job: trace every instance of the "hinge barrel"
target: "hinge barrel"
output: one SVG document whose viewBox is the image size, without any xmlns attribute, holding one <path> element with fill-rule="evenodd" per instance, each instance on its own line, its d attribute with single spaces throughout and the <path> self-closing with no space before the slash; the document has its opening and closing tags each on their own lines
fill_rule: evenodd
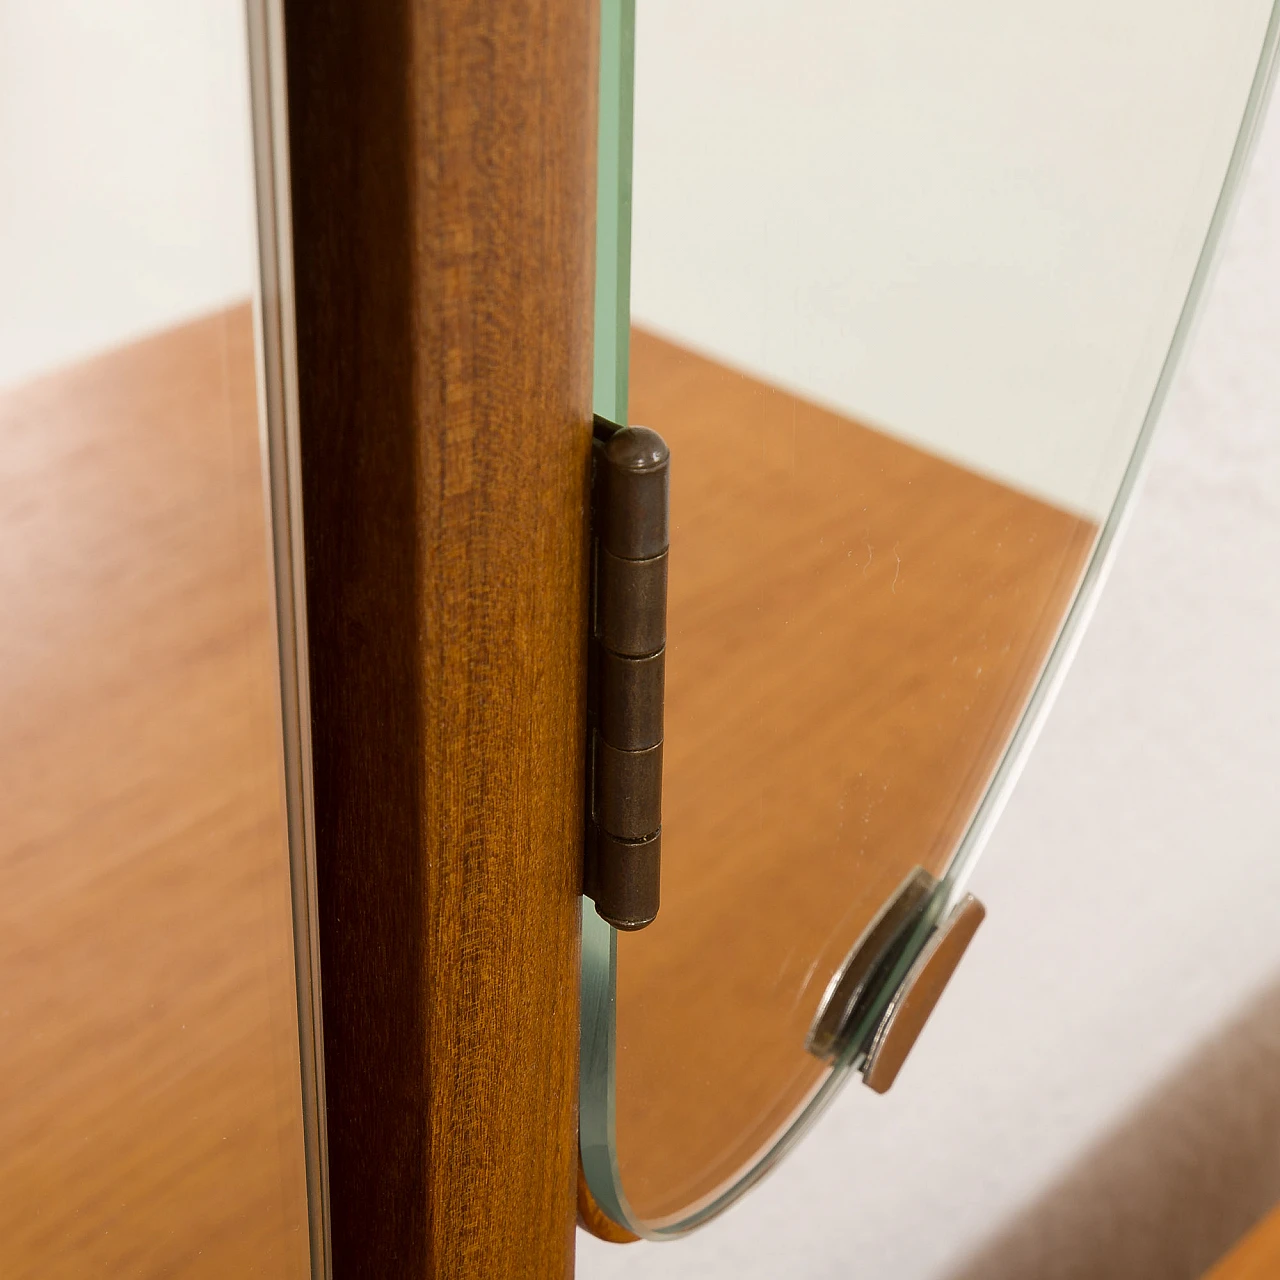
<svg viewBox="0 0 1280 1280">
<path fill-rule="evenodd" d="M 633 658 L 602 650 L 599 656 L 599 679 L 598 726 L 601 738 L 615 748 L 627 751 L 642 751 L 660 744 L 664 737 L 665 650 L 640 658 Z"/>
<path fill-rule="evenodd" d="M 669 527 L 669 450 L 658 433 L 638 427 L 619 429 L 595 443 L 593 467 L 594 578 L 592 600 L 593 686 L 589 719 L 591 783 L 586 890 L 594 896 L 598 913 L 618 929 L 634 930 L 653 922 L 659 907 L 662 755 Z"/>
<path fill-rule="evenodd" d="M 667 552 L 640 561 L 617 557 L 602 545 L 598 549 L 596 563 L 597 585 L 597 636 L 604 650 L 620 656 L 640 657 L 660 652 L 665 646 L 667 579 Z"/>
</svg>

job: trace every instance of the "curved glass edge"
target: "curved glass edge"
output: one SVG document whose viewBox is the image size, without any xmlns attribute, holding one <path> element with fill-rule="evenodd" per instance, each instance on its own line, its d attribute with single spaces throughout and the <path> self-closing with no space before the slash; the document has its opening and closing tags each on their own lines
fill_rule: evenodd
<svg viewBox="0 0 1280 1280">
<path fill-rule="evenodd" d="M 311 760 L 309 686 L 301 500 L 301 484 L 283 12 L 280 0 L 246 0 L 256 217 L 255 222 L 259 276 L 254 309 L 258 371 L 258 407 L 269 526 L 269 561 L 275 605 L 274 621 L 279 675 L 284 795 L 292 904 L 295 977 L 311 1274 L 319 1280 L 331 1277 L 322 1021 Z"/>
<path fill-rule="evenodd" d="M 826 1076 L 759 1159 L 740 1178 L 684 1216 L 658 1221 L 645 1221 L 632 1211 L 625 1194 L 616 1156 L 614 1073 L 616 1058 L 616 932 L 584 901 L 582 928 L 582 1010 L 579 1144 L 583 1173 L 599 1207 L 612 1219 L 642 1238 L 655 1242 L 680 1238 L 720 1214 L 765 1177 L 788 1154 L 826 1110 L 849 1075 L 861 1065 L 863 1054 L 860 1048 L 883 1013 L 893 991 L 924 942 L 942 907 L 941 884 L 906 952 L 850 1041 L 850 1047 L 832 1066 Z"/>
<path fill-rule="evenodd" d="M 1031 750 L 1078 647 L 1110 569 L 1146 469 L 1150 441 L 1215 263 L 1218 248 L 1259 130 L 1274 81 L 1280 5 L 1273 5 L 1239 131 L 1191 283 L 1119 491 L 1014 734 L 914 936 L 842 1056 L 774 1142 L 740 1178 L 683 1217 L 645 1223 L 629 1208 L 616 1157 L 615 1101 L 617 936 L 584 900 L 582 935 L 582 1011 L 580 1109 L 580 1151 L 584 1175 L 599 1206 L 608 1216 L 642 1238 L 654 1241 L 676 1239 L 719 1215 L 766 1176 L 807 1133 L 863 1058 L 860 1049 L 937 920 L 958 901 Z M 620 337 L 630 317 L 596 312 L 596 335 Z M 608 263 L 609 271 L 629 272 L 629 264 Z"/>
</svg>

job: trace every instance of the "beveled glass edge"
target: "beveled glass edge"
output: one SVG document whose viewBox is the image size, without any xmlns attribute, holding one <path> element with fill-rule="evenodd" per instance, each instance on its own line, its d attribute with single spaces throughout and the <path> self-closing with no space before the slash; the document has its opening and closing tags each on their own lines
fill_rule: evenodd
<svg viewBox="0 0 1280 1280">
<path fill-rule="evenodd" d="M 246 0 L 257 248 L 259 275 L 254 307 L 260 440 L 269 517 L 269 560 L 275 606 L 274 625 L 278 655 L 284 795 L 292 904 L 295 979 L 311 1275 L 317 1280 L 331 1280 L 321 991 L 312 782 L 301 475 L 284 31 L 282 0 Z"/>
<path fill-rule="evenodd" d="M 1110 569 L 1146 469 L 1150 441 L 1214 265 L 1219 245 L 1258 133 L 1274 81 L 1280 0 L 1272 7 L 1241 124 L 1187 294 L 1122 482 L 1021 718 L 915 935 L 850 1041 L 850 1047 L 776 1139 L 741 1177 L 684 1215 L 653 1222 L 642 1221 L 627 1203 L 616 1156 L 615 1096 L 616 1036 L 616 935 L 584 899 L 583 907 L 580 1150 L 584 1175 L 601 1210 L 644 1240 L 659 1241 L 679 1238 L 722 1213 L 775 1168 L 821 1116 L 863 1056 L 860 1048 L 937 920 L 957 902 L 1035 742 L 1081 640 Z M 603 316 L 596 314 L 596 337 L 600 340 Z"/>
</svg>

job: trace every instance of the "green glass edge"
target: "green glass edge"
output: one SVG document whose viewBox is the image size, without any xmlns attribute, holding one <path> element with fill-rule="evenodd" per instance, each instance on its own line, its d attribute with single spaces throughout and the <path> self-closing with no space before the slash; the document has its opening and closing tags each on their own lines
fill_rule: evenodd
<svg viewBox="0 0 1280 1280">
<path fill-rule="evenodd" d="M 626 426 L 628 398 L 633 128 L 635 0 L 601 0 L 601 32 L 599 94 L 593 395 L 593 412 L 611 422 Z"/>
<path fill-rule="evenodd" d="M 597 170 L 596 266 L 594 326 L 593 411 L 603 419 L 625 426 L 628 419 L 635 0 L 601 0 Z M 579 1148 L 584 1176 L 601 1209 L 618 1223 L 630 1223 L 635 1216 L 621 1199 L 621 1181 L 616 1159 L 614 1104 L 616 937 L 613 928 L 597 915 L 592 902 L 582 899 Z"/>
</svg>

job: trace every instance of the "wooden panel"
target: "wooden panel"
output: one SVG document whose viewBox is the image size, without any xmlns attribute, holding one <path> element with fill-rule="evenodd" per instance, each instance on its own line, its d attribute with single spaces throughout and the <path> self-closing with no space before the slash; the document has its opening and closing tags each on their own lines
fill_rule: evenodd
<svg viewBox="0 0 1280 1280">
<path fill-rule="evenodd" d="M 7 1278 L 303 1276 L 309 1273 L 288 859 L 281 794 L 279 710 L 255 396 L 253 332 L 248 304 L 0 395 L 0 814 L 0 1005 L 0 1273 Z"/>
<path fill-rule="evenodd" d="M 1280 1208 L 1276 1208 L 1265 1218 L 1205 1276 L 1205 1280 L 1273 1280 L 1280 1275 Z"/>
<path fill-rule="evenodd" d="M 873 914 L 916 864 L 941 873 L 1002 751 L 1072 595 L 1096 529 L 1089 522 L 638 330 L 633 333 L 630 419 L 661 431 L 673 449 L 662 912 L 646 932 L 619 936 L 617 1130 L 623 1180 L 636 1211 L 653 1218 L 680 1210 L 734 1175 L 789 1118 L 823 1075 L 823 1065 L 803 1051 L 804 1036 L 828 980 Z"/>
<path fill-rule="evenodd" d="M 335 0 L 286 6 L 318 867 L 333 1244 L 336 1276 L 553 1276 L 570 1272 L 574 1229 L 587 465 L 590 441 L 596 7 L 566 0 L 442 4 Z"/>
</svg>

